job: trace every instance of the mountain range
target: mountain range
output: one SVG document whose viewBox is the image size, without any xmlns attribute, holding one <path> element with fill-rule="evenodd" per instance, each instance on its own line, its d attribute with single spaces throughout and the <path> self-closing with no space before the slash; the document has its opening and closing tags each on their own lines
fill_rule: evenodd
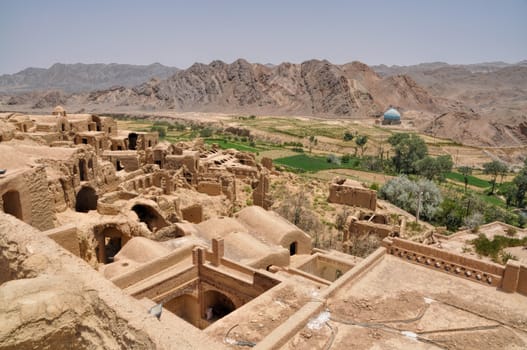
<svg viewBox="0 0 527 350">
<path fill-rule="evenodd" d="M 5 74 L 0 76 L 0 93 L 10 93 L 31 92 L 39 90 L 61 90 L 67 93 L 91 91 L 97 89 L 105 89 L 117 85 L 131 87 L 142 83 L 147 80 L 155 77 L 163 79 L 168 77 L 176 72 L 177 68 L 169 67 L 156 63 L 148 65 L 108 64 L 84 64 L 80 63 L 72 64 L 66 64 L 56 63 L 47 69 L 43 68 L 28 68 L 14 74 Z"/>
<path fill-rule="evenodd" d="M 526 114 L 527 106 L 527 60 L 512 64 L 501 62 L 496 62 L 462 65 L 450 65 L 442 62 L 428 63 L 410 66 L 389 66 L 382 65 L 371 67 L 381 76 L 386 77 L 406 74 L 435 96 L 461 101 L 468 106 L 480 113 L 498 116 L 514 114 Z"/>
<path fill-rule="evenodd" d="M 419 118 L 414 124 L 419 130 L 466 144 L 489 146 L 513 146 L 527 143 L 527 61 L 511 64 L 496 62 L 468 65 L 451 65 L 439 62 L 407 66 L 369 66 L 359 62 L 337 65 L 324 60 L 311 60 L 298 64 L 284 62 L 277 65 L 252 63 L 239 59 L 230 64 L 216 60 L 208 64 L 197 63 L 186 69 L 180 69 L 154 64 L 147 66 L 118 65 L 55 64 L 48 69 L 30 68 L 15 74 L 0 76 L 0 110 L 47 110 L 60 103 L 71 110 L 83 109 L 94 112 L 112 112 L 185 111 L 331 117 L 359 117 L 378 116 L 391 105 L 408 116 L 413 115 Z"/>
</svg>

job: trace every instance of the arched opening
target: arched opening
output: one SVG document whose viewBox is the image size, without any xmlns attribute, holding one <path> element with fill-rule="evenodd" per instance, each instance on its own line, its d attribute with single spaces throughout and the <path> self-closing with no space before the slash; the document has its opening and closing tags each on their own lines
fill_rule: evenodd
<svg viewBox="0 0 527 350">
<path fill-rule="evenodd" d="M 91 159 L 89 159 L 88 163 L 88 167 L 89 169 L 93 169 L 93 160 Z"/>
<path fill-rule="evenodd" d="M 95 122 L 96 126 L 96 131 L 101 131 L 101 121 L 99 117 L 97 116 L 92 116 L 92 120 Z"/>
<path fill-rule="evenodd" d="M 98 243 L 96 248 L 96 255 L 99 263 L 109 264 L 113 262 L 115 256 L 127 242 L 126 236 L 123 235 L 121 231 L 114 227 L 106 227 L 101 233 L 96 235 Z"/>
<path fill-rule="evenodd" d="M 206 319 L 210 322 L 213 322 L 227 315 L 236 309 L 234 304 L 231 299 L 224 294 L 220 292 L 213 290 L 209 290 L 204 293 L 203 298 L 203 309 L 205 312 L 205 314 L 201 316 Z"/>
<path fill-rule="evenodd" d="M 3 211 L 8 214 L 10 214 L 16 217 L 22 221 L 22 209 L 21 205 L 19 192 L 13 190 L 7 192 L 3 194 L 2 198 L 3 204 Z"/>
<path fill-rule="evenodd" d="M 137 215 L 140 221 L 145 223 L 150 231 L 154 232 L 162 228 L 167 226 L 166 222 L 160 214 L 153 208 L 147 205 L 137 204 L 132 207 L 132 209 Z"/>
<path fill-rule="evenodd" d="M 66 127 L 65 123 L 61 123 L 61 130 L 62 132 L 66 131 Z"/>
<path fill-rule="evenodd" d="M 116 170 L 119 171 L 124 169 L 124 168 L 121 164 L 120 160 L 116 160 Z"/>
<path fill-rule="evenodd" d="M 128 136 L 128 142 L 129 140 L 128 146 L 129 150 L 136 150 L 137 146 L 137 140 L 138 136 L 137 133 L 130 133 Z"/>
<path fill-rule="evenodd" d="M 27 125 L 23 124 L 23 132 L 27 132 Z"/>
<path fill-rule="evenodd" d="M 289 249 L 291 257 L 292 256 L 296 254 L 297 252 L 297 243 L 296 241 L 291 243 Z"/>
<path fill-rule="evenodd" d="M 98 196 L 93 188 L 89 187 L 82 187 L 79 191 L 76 196 L 76 206 L 75 208 L 77 212 L 87 212 L 90 210 L 96 210 L 97 204 Z"/>
<path fill-rule="evenodd" d="M 80 159 L 79 162 L 79 169 L 80 181 L 86 181 L 86 162 L 84 159 Z"/>
</svg>

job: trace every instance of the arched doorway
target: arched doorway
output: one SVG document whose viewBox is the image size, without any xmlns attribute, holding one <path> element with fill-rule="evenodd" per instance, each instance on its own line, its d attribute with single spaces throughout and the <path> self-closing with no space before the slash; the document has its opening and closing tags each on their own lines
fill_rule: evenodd
<svg viewBox="0 0 527 350">
<path fill-rule="evenodd" d="M 76 196 L 76 205 L 75 210 L 78 212 L 87 212 L 90 210 L 97 210 L 97 204 L 98 196 L 93 188 L 89 187 L 82 187 L 79 191 Z"/>
<path fill-rule="evenodd" d="M 154 232 L 162 228 L 167 226 L 166 222 L 160 214 L 153 208 L 147 205 L 137 204 L 132 207 L 132 209 L 137 215 L 140 221 L 145 223 L 150 231 Z"/>
<path fill-rule="evenodd" d="M 137 145 L 137 141 L 138 135 L 137 133 L 130 133 L 128 136 L 128 142 L 129 140 L 128 147 L 131 150 L 136 150 Z"/>
<path fill-rule="evenodd" d="M 297 252 L 297 242 L 295 241 L 296 242 L 292 242 L 289 247 L 290 255 L 292 256 L 296 254 Z"/>
<path fill-rule="evenodd" d="M 203 295 L 203 309 L 205 314 L 201 316 L 211 322 L 213 322 L 227 315 L 236 309 L 236 308 L 233 302 L 229 297 L 222 293 L 218 291 L 214 290 L 208 290 Z"/>
<path fill-rule="evenodd" d="M 22 214 L 22 209 L 20 199 L 20 195 L 18 191 L 13 190 L 7 192 L 2 195 L 3 207 L 3 211 L 8 214 L 10 214 L 16 217 L 21 220 L 23 219 Z"/>
</svg>

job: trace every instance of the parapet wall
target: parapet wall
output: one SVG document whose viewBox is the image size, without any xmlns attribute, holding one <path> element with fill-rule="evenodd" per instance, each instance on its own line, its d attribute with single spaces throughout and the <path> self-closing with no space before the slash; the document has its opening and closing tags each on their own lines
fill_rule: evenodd
<svg viewBox="0 0 527 350">
<path fill-rule="evenodd" d="M 383 240 L 383 244 L 387 249 L 388 253 L 403 258 L 410 262 L 448 273 L 483 284 L 497 287 L 501 287 L 506 268 L 498 264 L 483 261 L 455 254 L 433 247 L 397 238 L 387 238 Z"/>
<path fill-rule="evenodd" d="M 502 289 L 507 292 L 517 292 L 522 294 L 527 295 L 527 265 L 526 265 L 514 260 L 509 260 L 506 265 L 503 280 Z"/>
</svg>

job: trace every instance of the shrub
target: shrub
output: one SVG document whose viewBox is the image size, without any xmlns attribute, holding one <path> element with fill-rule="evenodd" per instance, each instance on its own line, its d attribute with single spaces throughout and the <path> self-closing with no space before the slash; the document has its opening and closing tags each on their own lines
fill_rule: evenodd
<svg viewBox="0 0 527 350">
<path fill-rule="evenodd" d="M 347 130 L 344 134 L 343 139 L 345 141 L 349 141 L 353 140 L 354 136 L 354 134 L 352 132 L 348 131 Z"/>
<path fill-rule="evenodd" d="M 501 252 L 503 248 L 521 246 L 527 244 L 527 237 L 521 239 L 513 238 L 497 235 L 490 241 L 484 234 L 480 234 L 477 239 L 473 240 L 472 243 L 474 245 L 475 249 L 478 254 L 490 257 L 497 262 Z"/>
<path fill-rule="evenodd" d="M 203 138 L 210 137 L 213 135 L 213 130 L 210 128 L 202 128 L 204 129 L 200 130 L 200 137 L 205 137 Z"/>
<path fill-rule="evenodd" d="M 151 132 L 158 132 L 159 137 L 162 138 L 166 137 L 166 128 L 165 126 L 157 125 L 153 125 L 150 129 Z"/>
<path fill-rule="evenodd" d="M 509 252 L 502 252 L 501 255 L 501 260 L 502 264 L 506 264 L 508 260 L 512 259 L 513 260 L 518 260 L 518 258 Z"/>
<path fill-rule="evenodd" d="M 476 212 L 464 218 L 464 224 L 475 233 L 479 230 L 479 226 L 484 223 L 484 218 L 482 214 L 478 212 Z"/>
<path fill-rule="evenodd" d="M 327 162 L 330 163 L 339 165 L 340 163 L 340 159 L 338 157 L 333 154 L 329 154 L 326 159 Z"/>
<path fill-rule="evenodd" d="M 512 237 L 514 237 L 516 235 L 517 231 L 515 228 L 509 227 L 506 231 L 507 236 Z"/>
</svg>

